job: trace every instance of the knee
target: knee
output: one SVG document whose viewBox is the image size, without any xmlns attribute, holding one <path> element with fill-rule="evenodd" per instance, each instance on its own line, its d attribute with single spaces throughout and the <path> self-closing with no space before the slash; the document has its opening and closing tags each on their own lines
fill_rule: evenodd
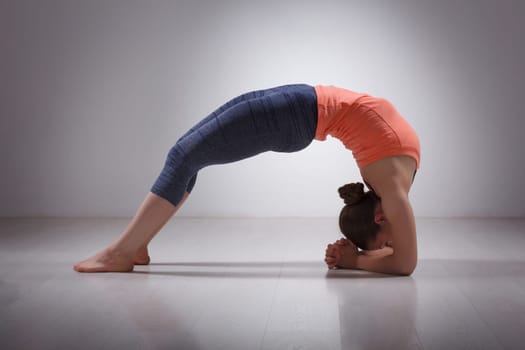
<svg viewBox="0 0 525 350">
<path fill-rule="evenodd" d="M 164 167 L 164 172 L 170 174 L 171 179 L 181 179 L 181 184 L 182 186 L 186 180 L 190 189 L 194 186 L 196 179 L 196 175 L 200 168 L 200 164 L 199 157 L 195 154 L 191 154 L 191 150 L 186 149 L 178 142 L 170 149 L 167 155 Z"/>
<path fill-rule="evenodd" d="M 180 143 L 176 143 L 168 152 L 165 162 L 165 166 L 179 173 L 183 173 L 187 174 L 191 176 L 196 172 L 193 168 L 192 161 L 193 157 L 182 147 Z"/>
<path fill-rule="evenodd" d="M 180 144 L 180 140 L 174 145 L 172 146 L 168 152 L 167 157 L 167 161 L 171 162 L 169 163 L 180 162 L 185 161 L 186 155 L 186 154 Z"/>
</svg>

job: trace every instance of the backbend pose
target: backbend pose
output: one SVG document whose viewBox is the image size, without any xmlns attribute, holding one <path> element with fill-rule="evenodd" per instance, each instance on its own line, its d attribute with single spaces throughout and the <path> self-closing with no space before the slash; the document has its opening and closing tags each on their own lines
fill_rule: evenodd
<svg viewBox="0 0 525 350">
<path fill-rule="evenodd" d="M 73 268 L 80 272 L 130 272 L 135 265 L 149 264 L 150 259 L 147 246 L 156 234 L 184 203 L 194 186 L 198 171 L 206 166 L 234 162 L 268 151 L 295 152 L 306 148 L 313 140 L 325 140 L 328 134 L 341 140 L 346 147 L 352 151 L 365 183 L 370 190 L 365 192 L 363 183 L 352 183 L 339 188 L 339 194 L 345 203 L 339 218 L 340 228 L 345 238 L 328 245 L 324 255 L 328 268 L 346 268 L 393 274 L 410 275 L 416 267 L 417 249 L 415 220 L 408 196 L 416 171 L 419 167 L 420 148 L 417 134 L 387 100 L 331 86 L 294 84 L 246 93 L 231 100 L 216 110 L 183 135 L 170 150 L 163 169 L 128 226 L 111 245 L 92 257 L 78 263 Z"/>
</svg>

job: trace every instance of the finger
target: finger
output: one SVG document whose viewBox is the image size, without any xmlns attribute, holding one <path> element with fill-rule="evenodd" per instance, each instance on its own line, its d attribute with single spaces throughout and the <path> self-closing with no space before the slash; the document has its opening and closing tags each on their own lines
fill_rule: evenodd
<svg viewBox="0 0 525 350">
<path fill-rule="evenodd" d="M 326 263 L 328 268 L 331 269 L 333 269 L 337 266 L 333 263 Z"/>
<path fill-rule="evenodd" d="M 331 250 L 325 255 L 329 256 L 338 257 L 342 255 L 342 251 L 339 249 L 333 249 Z"/>
<path fill-rule="evenodd" d="M 344 247 L 340 246 L 335 246 L 333 249 L 333 254 L 335 254 L 341 256 L 344 254 Z"/>
<path fill-rule="evenodd" d="M 326 258 L 325 261 L 328 265 L 334 265 L 334 266 L 338 264 L 339 260 L 339 259 L 330 258 Z"/>
<path fill-rule="evenodd" d="M 349 244 L 349 240 L 345 239 L 340 239 L 336 242 L 337 244 L 337 245 L 341 246 L 345 246 Z"/>
<path fill-rule="evenodd" d="M 335 259 L 331 258 L 332 257 L 327 257 L 326 259 L 325 257 L 325 261 L 327 264 L 331 264 L 335 263 Z"/>
<path fill-rule="evenodd" d="M 326 256 L 325 254 L 325 259 L 332 259 L 336 260 L 340 259 L 340 256 L 335 254 L 327 254 Z"/>
<path fill-rule="evenodd" d="M 330 246 L 327 250 L 326 252 L 331 255 L 339 251 L 339 247 L 336 245 L 330 245 Z"/>
<path fill-rule="evenodd" d="M 334 268 L 336 265 L 332 263 L 326 263 L 327 267 L 330 269 Z"/>
</svg>

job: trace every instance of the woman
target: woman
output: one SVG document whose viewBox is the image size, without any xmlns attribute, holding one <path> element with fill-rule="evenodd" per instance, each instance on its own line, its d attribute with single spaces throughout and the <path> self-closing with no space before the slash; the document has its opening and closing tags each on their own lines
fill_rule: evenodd
<svg viewBox="0 0 525 350">
<path fill-rule="evenodd" d="M 408 275 L 414 270 L 417 258 L 415 219 L 407 196 L 419 163 L 419 142 L 415 132 L 388 101 L 336 87 L 297 84 L 250 92 L 231 100 L 204 119 L 179 139 L 169 152 L 163 169 L 138 211 L 126 229 L 114 243 L 94 256 L 75 265 L 74 270 L 81 272 L 124 272 L 133 270 L 133 265 L 150 263 L 147 246 L 155 235 L 182 205 L 189 195 L 195 183 L 198 171 L 208 165 L 229 163 L 250 157 L 265 151 L 294 152 L 304 149 L 313 139 L 324 140 L 328 134 L 341 139 L 346 147 L 352 151 L 365 182 L 372 191 L 364 192 L 362 185 L 352 184 L 342 187 L 339 191 L 346 204 L 340 215 L 340 228 L 347 238 L 327 247 L 325 260 L 329 268 L 339 267 L 387 273 Z M 359 253 L 357 247 L 369 250 L 378 249 L 387 245 L 394 251 L 389 256 Z M 359 228 L 363 219 L 368 226 Z"/>
</svg>

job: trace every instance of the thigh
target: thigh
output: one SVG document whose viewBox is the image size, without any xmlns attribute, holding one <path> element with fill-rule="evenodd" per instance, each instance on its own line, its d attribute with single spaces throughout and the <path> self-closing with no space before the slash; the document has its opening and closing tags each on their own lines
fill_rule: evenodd
<svg viewBox="0 0 525 350">
<path fill-rule="evenodd" d="M 175 147 L 177 154 L 182 155 L 194 166 L 194 171 L 198 171 L 205 166 L 215 164 L 223 164 L 241 160 L 272 149 L 271 124 L 263 125 L 257 122 L 252 106 L 256 98 L 236 103 L 219 113 L 210 115 L 190 130 L 176 143 Z M 274 135 L 278 130 L 273 131 Z"/>
<path fill-rule="evenodd" d="M 250 100 L 254 100 L 265 96 L 269 96 L 273 94 L 280 93 L 291 90 L 295 87 L 302 86 L 308 86 L 304 84 L 289 84 L 266 89 L 255 90 L 240 95 L 228 101 L 216 109 L 211 113 L 199 122 L 181 137 L 183 138 L 187 136 L 193 132 L 225 112 L 231 108 L 243 102 Z"/>
<path fill-rule="evenodd" d="M 183 138 L 189 135 L 198 129 L 224 112 L 237 104 L 242 102 L 256 97 L 263 96 L 270 93 L 276 88 L 270 88 L 272 89 L 257 90 L 248 92 L 240 95 L 228 101 L 216 109 L 186 132 L 182 137 Z"/>
<path fill-rule="evenodd" d="M 197 164 L 199 169 L 207 165 L 227 163 L 247 158 L 268 151 L 292 152 L 302 149 L 313 140 L 317 118 L 315 94 L 313 88 L 305 85 L 288 85 L 270 89 L 255 91 L 242 95 L 230 101 L 208 116 L 193 128 L 177 142 L 178 153 L 183 154 Z"/>
</svg>

